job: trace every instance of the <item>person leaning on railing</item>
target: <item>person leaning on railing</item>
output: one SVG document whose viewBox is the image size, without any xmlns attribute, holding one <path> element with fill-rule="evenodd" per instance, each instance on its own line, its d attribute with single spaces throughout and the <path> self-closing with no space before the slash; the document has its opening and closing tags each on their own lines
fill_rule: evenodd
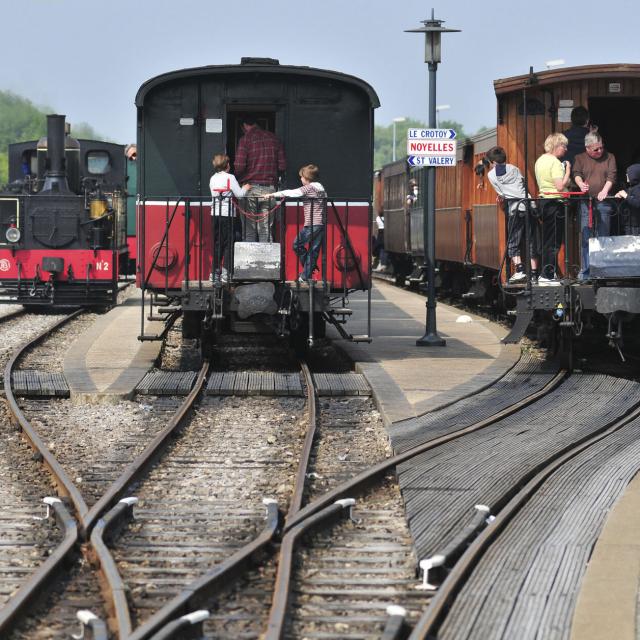
<svg viewBox="0 0 640 640">
<path fill-rule="evenodd" d="M 521 247 L 525 226 L 527 206 L 527 200 L 530 196 L 525 189 L 523 175 L 515 165 L 508 164 L 505 150 L 501 147 L 495 145 L 485 155 L 490 167 L 487 176 L 503 205 L 508 223 L 507 254 L 513 264 L 513 274 L 508 281 L 512 284 L 522 281 L 526 278 L 524 265 L 521 256 Z M 537 244 L 535 228 L 531 224 L 529 241 L 531 261 L 531 276 L 534 281 L 538 278 Z"/>
<path fill-rule="evenodd" d="M 571 166 L 569 162 L 564 163 L 560 160 L 566 152 L 568 144 L 567 137 L 560 133 L 555 133 L 550 135 L 545 139 L 544 146 L 545 153 L 538 158 L 535 164 L 535 174 L 539 192 L 542 223 L 542 270 L 538 283 L 542 285 L 559 284 L 556 272 L 557 255 L 563 240 L 564 228 L 560 217 L 563 211 L 562 196 L 557 193 L 566 190 L 571 174 Z"/>
<path fill-rule="evenodd" d="M 616 183 L 617 173 L 615 156 L 605 150 L 602 137 L 598 133 L 592 132 L 585 135 L 585 152 L 576 156 L 573 171 L 573 178 L 581 192 L 592 198 L 592 217 L 597 236 L 610 236 L 610 219 L 614 209 L 613 203 L 606 200 L 612 187 Z M 581 255 L 581 267 L 578 278 L 582 280 L 589 278 L 589 248 L 590 226 L 589 203 L 588 199 L 582 199 L 580 203 Z"/>
<path fill-rule="evenodd" d="M 311 279 L 313 271 L 316 267 L 317 260 L 322 244 L 324 225 L 324 214 L 326 206 L 326 193 L 324 188 L 318 180 L 319 176 L 319 168 L 313 164 L 307 164 L 300 169 L 299 174 L 303 186 L 299 188 L 279 191 L 263 197 L 281 197 L 304 198 L 303 208 L 304 212 L 304 225 L 293 242 L 293 250 L 299 258 L 303 268 L 298 278 L 298 282 L 305 282 Z"/>
</svg>

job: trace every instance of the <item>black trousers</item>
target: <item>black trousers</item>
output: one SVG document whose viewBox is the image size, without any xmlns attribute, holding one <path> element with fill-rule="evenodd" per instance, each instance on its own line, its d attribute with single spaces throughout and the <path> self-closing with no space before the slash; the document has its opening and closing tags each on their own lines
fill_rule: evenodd
<svg viewBox="0 0 640 640">
<path fill-rule="evenodd" d="M 557 257 L 559 250 L 564 238 L 564 210 L 563 201 L 557 198 L 540 200 L 541 206 L 542 228 L 542 256 L 541 275 L 547 278 L 551 279 L 555 278 L 557 271 Z"/>
<path fill-rule="evenodd" d="M 234 228 L 235 218 L 228 216 L 213 216 L 213 257 L 212 272 L 214 273 L 220 269 L 223 264 L 227 270 L 231 271 L 231 250 L 234 238 Z"/>
</svg>

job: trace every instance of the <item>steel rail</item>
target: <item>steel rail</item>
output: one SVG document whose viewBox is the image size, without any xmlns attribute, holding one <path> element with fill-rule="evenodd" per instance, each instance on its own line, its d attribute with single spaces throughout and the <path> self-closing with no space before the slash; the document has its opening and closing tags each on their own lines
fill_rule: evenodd
<svg viewBox="0 0 640 640">
<path fill-rule="evenodd" d="M 294 566 L 293 555 L 297 544 L 303 536 L 307 535 L 314 530 L 333 524 L 340 516 L 346 514 L 350 515 L 352 507 L 355 501 L 351 499 L 339 500 L 308 517 L 289 530 L 283 539 L 279 556 L 277 573 L 273 600 L 266 632 L 263 637 L 267 640 L 279 640 L 284 637 L 287 610 L 290 594 L 290 583 Z"/>
<path fill-rule="evenodd" d="M 115 534 L 116 527 L 120 527 L 132 519 L 132 508 L 135 501 L 126 499 L 121 501 L 100 519 L 92 529 L 90 539 L 92 547 L 90 551 L 93 562 L 98 564 L 105 581 L 111 600 L 110 613 L 115 619 L 117 625 L 118 637 L 124 639 L 129 637 L 132 629 L 130 611 L 127 601 L 127 589 L 117 569 L 116 563 L 107 546 L 107 538 Z"/>
<path fill-rule="evenodd" d="M 268 551 L 268 547 L 281 527 L 282 520 L 276 501 L 269 501 L 265 503 L 267 510 L 267 521 L 261 533 L 252 541 L 240 549 L 225 562 L 213 568 L 198 578 L 186 587 L 175 597 L 140 626 L 129 636 L 127 640 L 143 640 L 163 631 L 162 637 L 171 637 L 168 633 L 167 626 L 174 625 L 177 619 L 191 613 L 206 605 L 206 601 L 228 586 L 229 582 L 237 578 L 245 567 L 252 563 L 257 556 Z M 180 629 L 178 624 L 176 631 Z"/>
<path fill-rule="evenodd" d="M 285 522 L 291 520 L 301 510 L 308 469 L 312 449 L 317 427 L 316 406 L 317 394 L 313 378 L 309 368 L 305 362 L 301 362 L 301 368 L 303 372 L 308 392 L 308 425 L 302 450 L 300 456 L 300 461 L 293 493 L 290 505 Z"/>
<path fill-rule="evenodd" d="M 259 536 L 236 552 L 232 557 L 195 580 L 131 634 L 129 640 L 143 640 L 163 631 L 162 637 L 170 637 L 169 625 L 177 631 L 183 628 L 180 624 L 176 625 L 176 619 L 190 613 L 201 607 L 232 580 L 238 577 L 242 569 L 252 562 L 257 555 L 271 551 L 268 547 L 282 527 L 283 522 L 277 508 L 277 504 L 269 502 L 267 506 L 267 523 Z M 298 467 L 295 486 L 287 518 L 293 517 L 301 508 L 308 466 L 317 426 L 316 411 L 316 392 L 313 377 L 306 362 L 300 362 L 308 392 L 308 425 Z"/>
<path fill-rule="evenodd" d="M 100 517 L 104 513 L 123 496 L 130 484 L 154 462 L 168 442 L 170 436 L 180 427 L 192 408 L 203 387 L 209 370 L 210 362 L 205 360 L 192 389 L 170 421 L 153 439 L 147 446 L 125 469 L 119 478 L 114 481 L 103 495 L 91 508 L 81 522 L 82 530 L 85 534 L 90 531 Z"/>
<path fill-rule="evenodd" d="M 112 483 L 107 491 L 92 507 L 83 522 L 85 532 L 92 531 L 91 540 L 93 546 L 94 560 L 101 568 L 105 584 L 105 589 L 111 600 L 110 604 L 118 626 L 120 637 L 125 638 L 132 632 L 130 608 L 126 597 L 126 591 L 112 555 L 102 538 L 103 533 L 113 522 L 120 523 L 122 513 L 130 511 L 131 501 L 121 499 L 128 487 L 136 480 L 155 462 L 169 442 L 170 438 L 182 425 L 203 388 L 210 365 L 209 361 L 205 360 L 192 389 L 167 425 L 125 469 L 119 478 Z M 121 501 L 110 511 L 111 507 L 119 500 Z M 99 530 L 94 536 L 93 531 L 99 526 Z"/>
<path fill-rule="evenodd" d="M 29 578 L 0 610 L 0 637 L 6 637 L 9 633 L 11 626 L 16 621 L 41 593 L 47 583 L 60 569 L 75 548 L 78 538 L 77 523 L 60 500 L 54 500 L 51 505 L 56 517 L 59 526 L 64 532 L 63 540 L 46 560 Z"/>
<path fill-rule="evenodd" d="M 40 333 L 35 337 L 20 344 L 14 351 L 4 370 L 4 384 L 5 396 L 11 412 L 22 430 L 30 445 L 42 461 L 52 478 L 59 495 L 69 497 L 75 506 L 86 506 L 76 486 L 27 420 L 17 402 L 11 386 L 12 372 L 17 361 L 26 351 L 39 343 L 59 328 L 83 312 L 76 310 Z M 0 611 L 0 638 L 5 635 L 18 618 L 40 593 L 48 582 L 72 554 L 78 540 L 78 529 L 76 520 L 71 516 L 62 502 L 56 501 L 51 503 L 57 520 L 64 531 L 64 539 L 47 559 L 30 577 Z M 21 315 L 24 311 L 18 311 L 10 317 Z"/>
<path fill-rule="evenodd" d="M 410 640 L 434 638 L 438 628 L 442 623 L 453 601 L 463 587 L 464 582 L 483 556 L 485 552 L 509 523 L 526 504 L 546 480 L 562 466 L 582 452 L 625 426 L 640 416 L 639 404 L 626 415 L 602 426 L 595 434 L 590 434 L 564 448 L 531 470 L 514 489 L 502 498 L 495 506 L 496 517 L 474 540 L 458 560 L 409 636 Z"/>
<path fill-rule="evenodd" d="M 23 342 L 13 353 L 4 370 L 4 379 L 5 395 L 11 412 L 17 421 L 25 436 L 36 453 L 41 456 L 44 465 L 52 476 L 54 483 L 59 494 L 70 499 L 79 518 L 88 511 L 87 505 L 77 487 L 55 457 L 47 447 L 37 432 L 31 425 L 17 403 L 11 386 L 12 372 L 16 362 L 27 350 L 37 345 L 52 333 L 75 317 L 81 314 L 83 310 L 79 309 L 66 316 L 34 338 Z"/>
<path fill-rule="evenodd" d="M 560 370 L 544 387 L 493 415 L 469 426 L 446 435 L 435 438 L 405 451 L 377 464 L 355 476 L 350 480 L 334 488 L 305 506 L 289 521 L 285 523 L 284 534 L 305 519 L 339 499 L 351 496 L 362 491 L 391 469 L 427 451 L 481 429 L 512 415 L 546 395 L 560 385 L 567 375 L 567 370 Z"/>
<path fill-rule="evenodd" d="M 261 552 L 267 552 L 267 548 L 283 525 L 276 503 L 267 502 L 267 523 L 259 536 L 236 552 L 231 558 L 198 578 L 133 632 L 126 635 L 132 640 L 142 640 L 162 631 L 163 637 L 170 637 L 174 625 L 176 631 L 182 628 L 180 624 L 176 624 L 176 619 L 188 614 L 204 604 L 231 580 L 237 578 L 240 572 Z M 308 391 L 308 427 L 296 481 L 294 492 L 289 513 L 295 513 L 301 506 L 305 478 L 316 426 L 316 395 L 312 376 L 307 365 L 303 361 L 301 365 Z"/>
<path fill-rule="evenodd" d="M 561 371 L 541 389 L 498 413 L 482 421 L 448 435 L 433 439 L 374 466 L 325 494 L 294 514 L 292 518 L 288 518 L 285 524 L 285 536 L 280 550 L 273 602 L 266 636 L 267 640 L 276 640 L 283 637 L 286 613 L 290 592 L 290 582 L 293 571 L 295 544 L 306 523 L 313 523 L 313 527 L 328 526 L 329 521 L 322 518 L 317 518 L 318 511 L 323 514 L 339 500 L 359 493 L 391 468 L 428 450 L 472 432 L 481 429 L 518 411 L 550 392 L 564 380 L 567 372 Z"/>
<path fill-rule="evenodd" d="M 23 315 L 27 315 L 27 311 L 23 308 L 11 312 L 7 314 L 0 316 L 0 323 L 14 319 Z"/>
<path fill-rule="evenodd" d="M 107 491 L 92 507 L 83 522 L 85 532 L 91 531 L 94 559 L 101 568 L 107 591 L 111 598 L 111 605 L 118 628 L 120 637 L 127 638 L 132 631 L 130 610 L 126 596 L 126 589 L 119 574 L 113 557 L 103 540 L 103 536 L 115 523 L 120 525 L 122 513 L 126 511 L 130 514 L 130 504 L 125 500 L 121 500 L 128 487 L 154 463 L 168 443 L 170 438 L 183 424 L 204 386 L 210 364 L 207 359 L 203 364 L 193 388 L 167 425 L 125 469 L 119 478 L 112 483 Z M 117 500 L 120 500 L 113 509 L 104 515 Z"/>
</svg>

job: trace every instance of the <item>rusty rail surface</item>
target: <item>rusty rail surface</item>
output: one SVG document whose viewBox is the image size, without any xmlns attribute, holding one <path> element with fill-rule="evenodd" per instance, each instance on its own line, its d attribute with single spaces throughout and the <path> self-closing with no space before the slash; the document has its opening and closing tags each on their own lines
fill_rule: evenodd
<svg viewBox="0 0 640 640">
<path fill-rule="evenodd" d="M 266 636 L 267 640 L 278 640 L 285 635 L 286 612 L 290 595 L 290 584 L 293 568 L 295 546 L 310 525 L 315 529 L 331 526 L 336 518 L 327 517 L 336 513 L 336 506 L 343 500 L 348 500 L 370 486 L 391 469 L 408 460 L 436 447 L 488 426 L 513 414 L 554 390 L 565 378 L 568 372 L 561 370 L 542 388 L 492 416 L 458 431 L 431 440 L 382 462 L 361 473 L 318 498 L 295 513 L 293 517 L 285 522 L 283 543 L 280 551 L 275 591 Z"/>
<path fill-rule="evenodd" d="M 12 372 L 17 360 L 28 350 L 41 342 L 59 328 L 83 312 L 77 309 L 33 338 L 24 342 L 17 347 L 5 367 L 4 378 L 5 396 L 10 410 L 36 454 L 40 456 L 43 464 L 51 476 L 59 494 L 72 500 L 74 507 L 86 510 L 86 505 L 78 489 L 26 418 L 18 405 L 11 386 Z M 0 611 L 0 637 L 4 636 L 15 622 L 61 568 L 64 563 L 74 552 L 79 538 L 77 523 L 60 500 L 52 500 L 52 506 L 58 523 L 64 532 L 64 540 L 47 559 L 30 577 Z M 3 318 L 21 316 L 23 311 L 18 311 Z"/>
</svg>

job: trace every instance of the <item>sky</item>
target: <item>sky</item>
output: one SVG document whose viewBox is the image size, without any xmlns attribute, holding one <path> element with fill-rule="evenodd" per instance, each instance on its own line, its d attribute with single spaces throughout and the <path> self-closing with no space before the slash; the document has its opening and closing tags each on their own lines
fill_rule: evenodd
<svg viewBox="0 0 640 640">
<path fill-rule="evenodd" d="M 187 0 L 0 0 L 0 13 L 3 24 L 3 55 L 0 64 L 0 90 L 10 90 L 66 116 L 72 122 L 86 121 L 100 133 L 122 144 L 135 140 L 135 95 L 142 82 L 166 71 L 212 64 L 237 64 L 242 56 L 275 57 L 283 64 L 311 66 L 355 75 L 370 83 L 377 92 L 382 105 L 376 112 L 376 124 L 388 125 L 396 116 L 427 120 L 427 66 L 424 62 L 424 35 L 403 32 L 420 26 L 435 8 L 435 17 L 446 21 L 444 27 L 460 29 L 461 33 L 443 34 L 442 61 L 438 68 L 437 105 L 450 105 L 439 117 L 458 121 L 471 133 L 483 126 L 495 126 L 495 99 L 492 80 L 544 69 L 548 60 L 565 59 L 565 66 L 604 63 L 640 63 L 638 42 L 639 0 L 610 0 L 604 5 L 588 0 L 580 2 L 539 1 L 403 0 L 331 0 L 295 2 L 291 0 L 241 0 L 237 2 Z"/>
</svg>

